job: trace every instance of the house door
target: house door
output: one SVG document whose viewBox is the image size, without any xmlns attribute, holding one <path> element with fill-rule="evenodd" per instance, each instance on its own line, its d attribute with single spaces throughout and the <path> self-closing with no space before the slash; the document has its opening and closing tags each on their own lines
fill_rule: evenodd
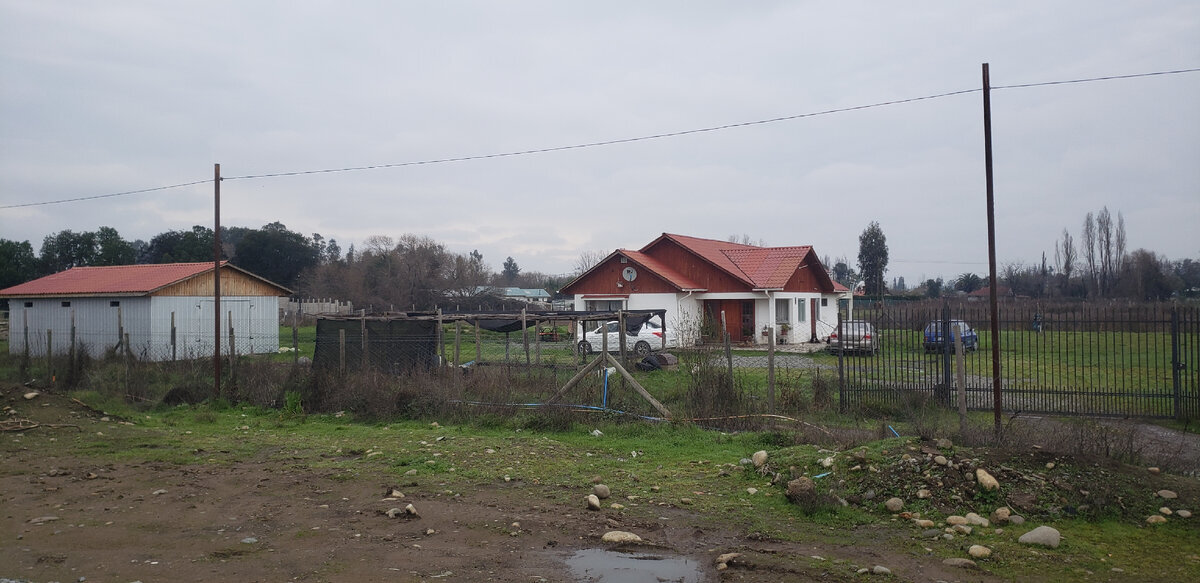
<svg viewBox="0 0 1200 583">
<path fill-rule="evenodd" d="M 704 300 L 705 328 L 718 334 L 711 334 L 710 340 L 719 342 L 723 340 L 720 336 L 722 317 L 724 311 L 725 332 L 729 335 L 731 342 L 742 342 L 749 339 L 753 339 L 754 313 L 753 300 Z"/>
<path fill-rule="evenodd" d="M 813 299 L 808 302 L 810 305 L 810 317 L 809 317 L 811 329 L 811 335 L 809 341 L 815 343 L 820 341 L 817 336 L 818 304 L 819 299 Z"/>
</svg>

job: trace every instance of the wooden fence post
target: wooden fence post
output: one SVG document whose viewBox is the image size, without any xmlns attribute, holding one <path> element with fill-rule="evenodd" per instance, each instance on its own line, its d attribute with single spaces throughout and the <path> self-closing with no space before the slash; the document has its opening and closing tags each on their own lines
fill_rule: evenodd
<svg viewBox="0 0 1200 583">
<path fill-rule="evenodd" d="M 229 349 L 230 375 L 231 384 L 236 387 L 237 383 L 237 353 L 235 341 L 235 333 L 232 315 L 232 311 L 228 311 L 228 327 Z"/>
<path fill-rule="evenodd" d="M 177 360 L 177 336 L 176 317 L 176 313 L 171 311 L 170 328 L 171 361 Z"/>
<path fill-rule="evenodd" d="M 527 324 L 527 316 L 526 309 L 523 307 L 521 311 L 522 337 L 524 354 L 527 368 L 531 365 L 531 359 Z"/>
<path fill-rule="evenodd" d="M 455 320 L 454 339 L 454 359 L 453 363 L 457 365 L 461 364 L 460 358 L 461 344 L 461 328 L 462 320 Z"/>
<path fill-rule="evenodd" d="M 481 330 L 478 318 L 474 321 L 475 327 L 475 334 L 476 364 L 482 363 Z"/>
<path fill-rule="evenodd" d="M 47 377 L 51 386 L 54 381 L 52 354 L 52 330 L 47 328 L 47 346 L 46 351 Z"/>
<path fill-rule="evenodd" d="M 69 359 L 69 365 L 68 382 L 72 384 L 78 381 L 76 342 L 77 335 L 76 324 L 76 312 L 72 307 L 70 316 Z"/>
<path fill-rule="evenodd" d="M 360 347 L 362 351 L 361 360 L 361 369 L 364 373 L 369 369 L 370 363 L 369 356 L 368 333 L 365 308 L 361 313 L 360 328 L 360 332 L 361 336 L 360 341 Z"/>
</svg>

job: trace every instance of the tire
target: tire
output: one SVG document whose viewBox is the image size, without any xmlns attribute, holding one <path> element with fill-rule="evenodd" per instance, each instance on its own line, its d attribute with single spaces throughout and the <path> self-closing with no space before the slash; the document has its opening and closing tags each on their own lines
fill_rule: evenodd
<svg viewBox="0 0 1200 583">
<path fill-rule="evenodd" d="M 583 340 L 578 343 L 577 348 L 577 353 L 584 355 L 590 354 L 592 351 L 592 347 L 589 341 Z"/>
<path fill-rule="evenodd" d="M 650 354 L 651 348 L 647 341 L 639 341 L 635 343 L 633 350 L 635 355 L 639 357 L 644 357 Z"/>
</svg>

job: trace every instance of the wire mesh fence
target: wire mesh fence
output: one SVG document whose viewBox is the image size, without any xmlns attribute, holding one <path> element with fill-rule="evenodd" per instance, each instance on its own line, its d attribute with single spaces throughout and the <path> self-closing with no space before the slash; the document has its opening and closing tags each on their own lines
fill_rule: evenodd
<svg viewBox="0 0 1200 583">
<path fill-rule="evenodd" d="M 1199 376 L 1194 366 L 1200 356 L 1200 317 L 1195 307 L 1150 305 L 1066 305 L 1008 304 L 1000 307 L 997 336 L 1000 344 L 1000 408 L 1006 411 L 1098 416 L 1195 417 L 1200 414 Z M 960 386 L 971 410 L 992 410 L 996 405 L 990 313 L 986 305 L 945 303 L 941 305 L 883 307 L 859 312 L 855 318 L 873 328 L 873 349 L 839 351 L 839 395 L 842 408 L 904 403 L 922 397 L 953 407 Z"/>
</svg>

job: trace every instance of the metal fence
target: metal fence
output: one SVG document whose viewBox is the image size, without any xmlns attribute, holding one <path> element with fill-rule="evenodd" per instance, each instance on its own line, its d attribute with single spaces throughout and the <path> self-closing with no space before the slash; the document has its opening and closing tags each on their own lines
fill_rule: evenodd
<svg viewBox="0 0 1200 583">
<path fill-rule="evenodd" d="M 1200 415 L 1200 377 L 1195 368 L 1200 359 L 1200 310 L 1192 306 L 1149 305 L 1049 305 L 1010 303 L 1000 306 L 999 316 L 1001 408 L 1006 411 L 1078 415 L 1194 418 Z M 859 311 L 853 316 L 872 325 L 873 344 L 855 352 L 838 351 L 839 394 L 842 409 L 910 404 L 926 397 L 951 406 L 961 385 L 970 410 L 991 410 L 994 406 L 991 319 L 986 303 L 945 303 L 920 306 L 891 306 Z M 961 337 L 965 345 L 961 353 L 955 349 L 955 325 L 970 327 Z"/>
</svg>

